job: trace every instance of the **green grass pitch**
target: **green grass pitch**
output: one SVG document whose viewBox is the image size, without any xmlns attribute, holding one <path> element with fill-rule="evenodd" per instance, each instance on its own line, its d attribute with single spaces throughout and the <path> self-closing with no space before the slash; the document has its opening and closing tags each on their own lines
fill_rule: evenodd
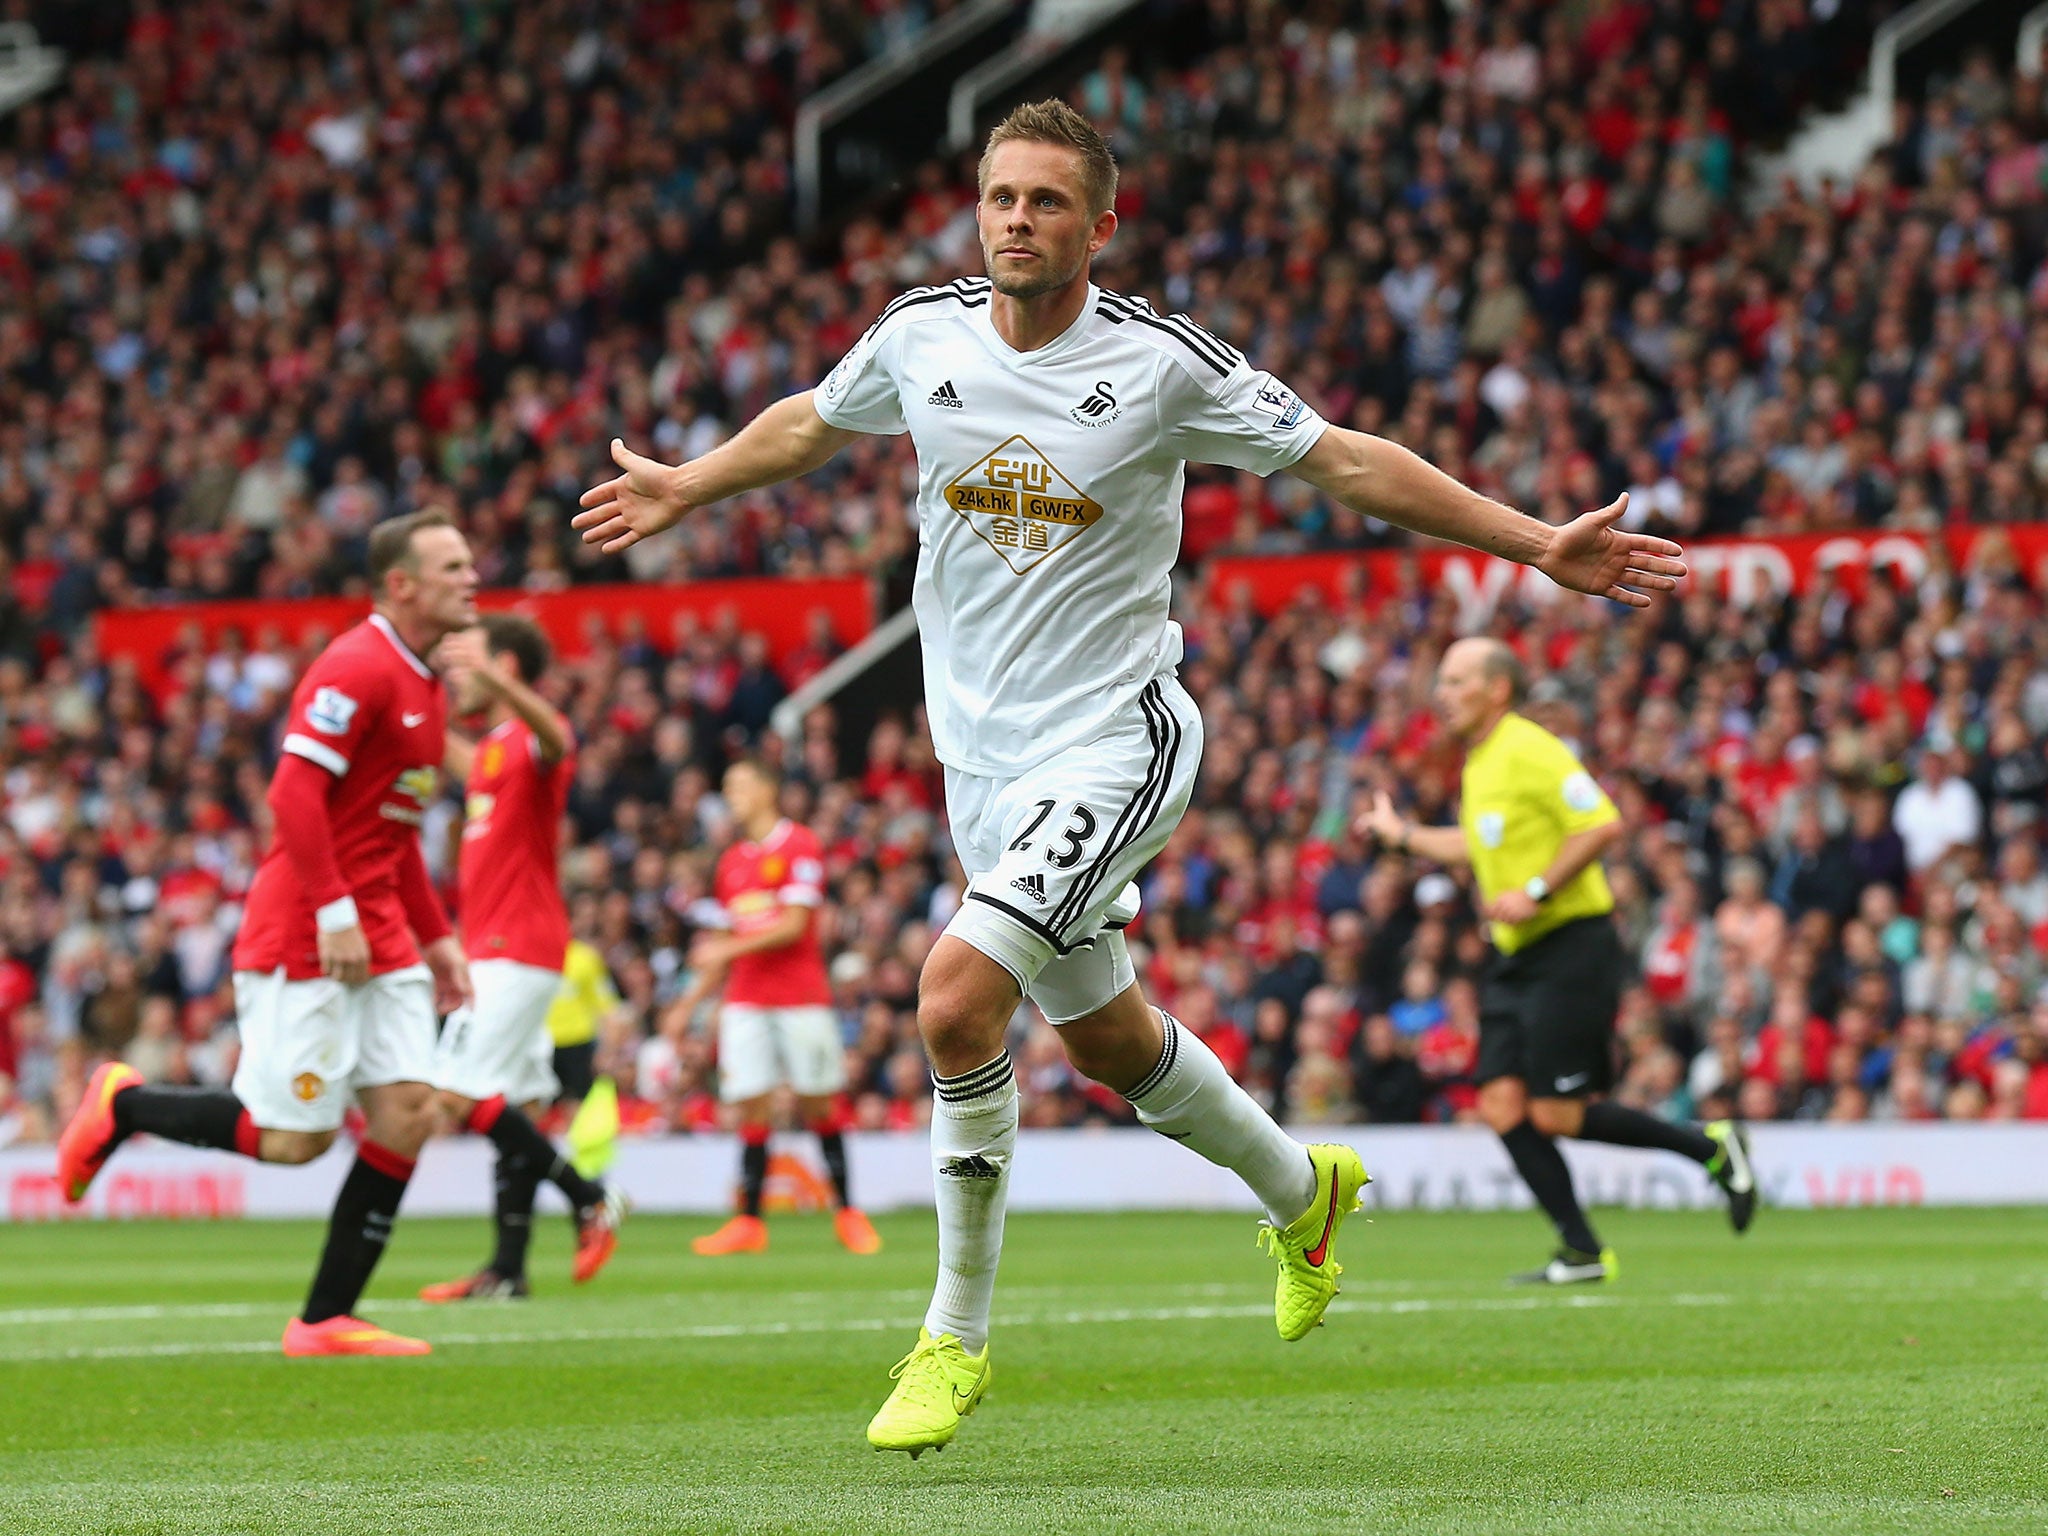
<svg viewBox="0 0 2048 1536">
<path fill-rule="evenodd" d="M 307 1277 L 319 1231 L 311 1224 L 0 1227 L 0 1531 L 38 1536 L 235 1536 L 239 1533 L 855 1533 L 1166 1532 L 1403 1533 L 2034 1532 L 2048 1529 L 2048 1216 L 2036 1211 L 1766 1211 L 1743 1241 L 1709 1214 L 1601 1212 L 1623 1271 L 1605 1290 L 1530 1294 L 1502 1282 L 1545 1247 L 1535 1216 L 1378 1214 L 1345 1229 L 1346 1286 L 1324 1329 L 1291 1347 L 1274 1336 L 1270 1264 L 1254 1251 L 1249 1220 L 1207 1215 L 1012 1217 L 997 1310 L 993 1389 L 946 1454 L 911 1460 L 870 1451 L 862 1432 L 920 1318 L 933 1252 L 929 1214 L 884 1218 L 882 1257 L 843 1255 L 818 1217 L 779 1220 L 768 1256 L 707 1262 L 686 1249 L 703 1222 L 634 1220 L 611 1270 L 580 1293 L 567 1285 L 567 1223 L 551 1221 L 537 1244 L 534 1302 L 430 1310 L 400 1299 L 481 1257 L 482 1222 L 403 1221 L 365 1311 L 438 1342 L 430 1360 L 286 1362 L 275 1340 Z"/>
</svg>

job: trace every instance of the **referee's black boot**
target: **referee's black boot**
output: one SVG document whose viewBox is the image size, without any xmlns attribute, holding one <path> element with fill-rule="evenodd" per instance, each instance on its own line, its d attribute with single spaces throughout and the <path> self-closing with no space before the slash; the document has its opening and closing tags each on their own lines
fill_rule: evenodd
<svg viewBox="0 0 2048 1536">
<path fill-rule="evenodd" d="M 1702 1127 L 1705 1134 L 1719 1146 L 1715 1156 L 1707 1165 L 1707 1171 L 1728 1198 L 1731 1224 L 1738 1235 L 1746 1231 L 1753 1219 L 1758 1202 L 1757 1183 L 1751 1161 L 1749 1137 L 1739 1123 L 1723 1120 Z"/>
<path fill-rule="evenodd" d="M 1564 1246 L 1541 1268 L 1515 1274 L 1511 1278 L 1512 1283 L 1534 1285 L 1567 1285 L 1613 1280 L 1618 1272 L 1618 1264 L 1613 1249 L 1606 1248 L 1595 1254 Z"/>
</svg>

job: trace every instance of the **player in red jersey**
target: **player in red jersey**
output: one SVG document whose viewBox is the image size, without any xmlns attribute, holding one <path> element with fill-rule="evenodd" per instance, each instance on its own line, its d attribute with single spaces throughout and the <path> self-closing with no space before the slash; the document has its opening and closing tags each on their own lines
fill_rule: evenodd
<svg viewBox="0 0 2048 1536">
<path fill-rule="evenodd" d="M 787 1082 L 821 1147 L 836 1194 L 835 1230 L 841 1242 L 855 1253 L 874 1254 L 882 1244 L 871 1223 L 850 1201 L 843 1126 L 834 1101 L 844 1085 L 843 1051 L 816 929 L 816 910 L 824 900 L 823 853 L 810 829 L 779 815 L 780 777 L 760 760 L 742 759 L 727 770 L 722 792 L 742 835 L 719 859 L 714 892 L 731 925 L 728 932 L 700 938 L 691 955 L 698 976 L 683 1000 L 684 1017 L 723 979 L 724 996 L 719 1018 L 719 1094 L 736 1113 L 742 1144 L 743 1212 L 693 1243 L 694 1252 L 710 1256 L 762 1251 L 769 1243 L 760 1208 L 768 1158 L 771 1094 Z"/>
<path fill-rule="evenodd" d="M 420 848 L 419 828 L 438 787 L 445 732 L 444 689 L 425 659 L 445 636 L 475 623 L 477 576 L 466 541 L 446 515 L 429 512 L 386 521 L 371 536 L 369 570 L 376 610 L 321 652 L 294 693 L 269 796 L 276 832 L 250 889 L 232 960 L 242 1054 L 230 1089 L 145 1086 L 133 1070 L 116 1063 L 98 1069 L 59 1144 L 58 1171 L 68 1199 L 78 1201 L 119 1142 L 137 1131 L 279 1163 L 305 1163 L 330 1147 L 353 1095 L 364 1109 L 367 1130 L 334 1204 L 327 1238 L 305 1307 L 283 1335 L 286 1355 L 425 1354 L 429 1345 L 389 1333 L 352 1315 L 385 1245 L 420 1148 L 436 1123 L 431 1077 L 436 1010 L 469 1000 L 468 966 L 433 887 Z"/>
<path fill-rule="evenodd" d="M 537 1187 L 546 1180 L 561 1189 L 578 1215 L 578 1249 L 572 1272 L 577 1284 L 593 1278 L 612 1254 L 624 1200 L 598 1182 L 582 1178 L 530 1123 L 558 1093 L 546 1016 L 559 991 L 570 929 L 559 878 L 557 844 L 574 770 L 574 741 L 567 721 L 535 690 L 550 661 L 548 641 L 533 621 L 512 614 L 489 614 L 478 629 L 448 637 L 438 656 L 463 714 L 488 710 L 489 730 L 475 745 L 452 733 L 448 738 L 447 770 L 466 785 L 466 818 L 459 864 L 460 924 L 475 994 L 474 1005 L 451 1014 L 440 1038 L 433 1076 L 446 1121 L 497 1138 L 495 1251 L 487 1265 L 473 1276 L 429 1286 L 420 1295 L 430 1302 L 521 1297 L 528 1293 L 525 1262 Z"/>
</svg>

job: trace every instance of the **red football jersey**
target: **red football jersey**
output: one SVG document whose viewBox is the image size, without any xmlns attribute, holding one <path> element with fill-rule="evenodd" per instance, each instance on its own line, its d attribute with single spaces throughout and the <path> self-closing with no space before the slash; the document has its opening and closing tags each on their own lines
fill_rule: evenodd
<svg viewBox="0 0 2048 1536">
<path fill-rule="evenodd" d="M 503 959 L 559 971 L 569 942 L 569 921 L 558 872 L 558 837 L 574 772 L 573 748 L 555 763 L 542 761 L 532 729 L 516 716 L 490 731 L 478 744 L 467 787 L 466 812 L 459 866 L 460 925 L 470 960 Z"/>
<path fill-rule="evenodd" d="M 371 950 L 371 971 L 380 974 L 419 963 L 420 956 L 399 895 L 398 871 L 416 847 L 426 809 L 436 794 L 445 743 L 445 707 L 442 683 L 379 614 L 333 640 L 308 669 L 293 695 L 282 749 L 325 768 L 339 780 L 327 804 L 335 856 Z M 320 977 L 314 904 L 298 889 L 285 852 L 274 841 L 254 876 L 232 958 L 236 970 L 267 972 L 282 966 L 291 980 Z"/>
<path fill-rule="evenodd" d="M 824 865 L 818 842 L 809 828 L 784 819 L 760 843 L 738 841 L 723 853 L 716 871 L 715 893 L 737 935 L 746 936 L 772 923 L 783 906 L 816 909 L 824 900 Z M 785 946 L 741 956 L 732 961 L 723 997 L 729 1003 L 761 1007 L 827 1006 L 832 1001 L 828 976 L 818 942 L 814 912 L 795 941 Z"/>
</svg>

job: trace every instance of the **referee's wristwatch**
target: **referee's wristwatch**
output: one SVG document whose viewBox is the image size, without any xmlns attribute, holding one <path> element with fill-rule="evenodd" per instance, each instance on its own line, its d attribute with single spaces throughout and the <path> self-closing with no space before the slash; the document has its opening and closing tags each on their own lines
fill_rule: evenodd
<svg viewBox="0 0 2048 1536">
<path fill-rule="evenodd" d="M 1551 886 L 1541 874 L 1532 877 L 1524 886 L 1524 893 L 1535 903 L 1540 906 L 1551 896 Z"/>
</svg>

